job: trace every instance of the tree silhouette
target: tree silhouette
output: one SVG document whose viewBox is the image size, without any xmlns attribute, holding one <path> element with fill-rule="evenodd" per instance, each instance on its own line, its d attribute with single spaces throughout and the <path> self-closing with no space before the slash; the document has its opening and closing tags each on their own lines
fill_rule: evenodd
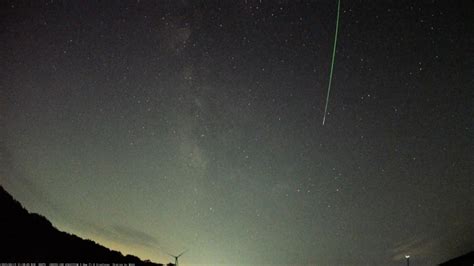
<svg viewBox="0 0 474 266">
<path fill-rule="evenodd" d="M 0 185 L 0 236 L 2 243 L 2 250 L 0 250 L 0 262 L 61 262 L 90 263 L 132 263 L 136 265 L 162 266 L 164 264 L 158 264 L 148 261 L 142 261 L 138 257 L 131 255 L 124 255 L 117 251 L 111 250 L 91 240 L 82 239 L 75 235 L 60 231 L 53 226 L 46 218 L 38 214 L 30 213 L 17 201 Z"/>
</svg>

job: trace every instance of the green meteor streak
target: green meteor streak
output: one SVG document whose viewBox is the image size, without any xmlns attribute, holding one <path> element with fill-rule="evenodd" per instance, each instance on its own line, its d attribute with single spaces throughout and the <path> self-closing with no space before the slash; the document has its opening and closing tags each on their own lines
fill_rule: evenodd
<svg viewBox="0 0 474 266">
<path fill-rule="evenodd" d="M 326 101 L 325 107 L 323 120 L 322 125 L 326 124 L 325 123 L 328 105 L 332 81 L 333 71 L 335 59 L 336 48 L 337 42 L 338 28 L 339 24 L 340 8 L 340 0 L 338 0 L 337 15 L 336 23 L 336 27 L 334 41 L 332 57 L 331 64 L 328 87 Z"/>
</svg>

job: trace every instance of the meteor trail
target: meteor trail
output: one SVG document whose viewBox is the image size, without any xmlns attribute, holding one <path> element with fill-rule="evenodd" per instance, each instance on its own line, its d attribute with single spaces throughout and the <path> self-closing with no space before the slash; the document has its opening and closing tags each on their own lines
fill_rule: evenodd
<svg viewBox="0 0 474 266">
<path fill-rule="evenodd" d="M 336 23 L 336 27 L 334 41 L 332 57 L 331 64 L 329 79 L 327 94 L 325 107 L 322 125 L 324 126 L 326 118 L 327 111 L 330 93 L 332 81 L 333 71 L 334 66 L 336 49 L 339 22 L 340 8 L 340 0 L 338 0 L 337 15 Z"/>
</svg>

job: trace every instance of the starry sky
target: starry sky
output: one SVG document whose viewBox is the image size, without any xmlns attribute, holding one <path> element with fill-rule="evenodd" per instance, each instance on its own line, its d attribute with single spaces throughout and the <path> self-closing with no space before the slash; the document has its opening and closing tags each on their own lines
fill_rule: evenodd
<svg viewBox="0 0 474 266">
<path fill-rule="evenodd" d="M 121 251 L 166 264 L 172 260 L 165 252 L 176 254 L 189 249 L 180 259 L 180 265 L 204 264 L 253 265 L 404 265 L 404 254 L 410 254 L 413 265 L 432 265 L 474 249 L 474 196 L 473 69 L 472 4 L 467 1 L 342 1 L 333 81 L 326 123 L 322 126 L 336 19 L 337 1 L 52 1 L 2 1 L 0 11 L 0 137 L 0 183 L 26 207 L 47 217 L 59 228 Z"/>
</svg>

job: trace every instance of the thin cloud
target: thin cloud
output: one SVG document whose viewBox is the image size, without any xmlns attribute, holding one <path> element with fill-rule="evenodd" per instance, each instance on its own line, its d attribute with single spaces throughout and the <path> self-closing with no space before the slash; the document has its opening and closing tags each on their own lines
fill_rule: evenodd
<svg viewBox="0 0 474 266">
<path fill-rule="evenodd" d="M 130 227 L 125 226 L 121 225 L 116 225 L 112 227 L 113 234 L 114 233 L 121 238 L 125 239 L 129 242 L 151 247 L 154 246 L 158 245 L 158 240 L 154 237 L 149 234 Z"/>
<path fill-rule="evenodd" d="M 115 242 L 125 244 L 150 248 L 160 247 L 159 241 L 153 236 L 147 233 L 131 227 L 122 225 L 101 226 L 97 225 L 89 224 L 89 227 L 97 234 L 105 238 Z"/>
</svg>

